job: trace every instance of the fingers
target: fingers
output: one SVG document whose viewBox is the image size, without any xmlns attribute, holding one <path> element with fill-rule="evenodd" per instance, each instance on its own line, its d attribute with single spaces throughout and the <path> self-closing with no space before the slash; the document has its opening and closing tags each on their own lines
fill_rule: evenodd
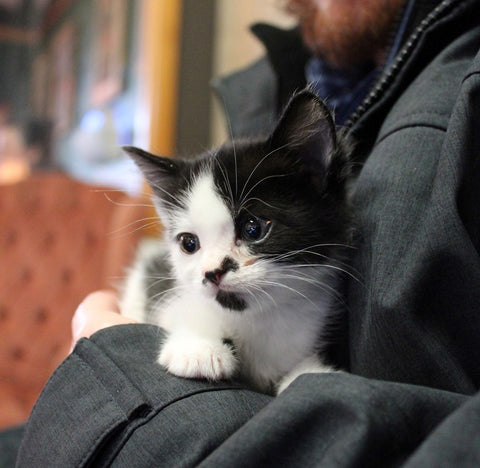
<svg viewBox="0 0 480 468">
<path fill-rule="evenodd" d="M 92 293 L 86 297 L 78 307 L 72 319 L 72 349 L 80 338 L 85 337 L 89 337 L 98 330 L 116 325 L 125 324 L 136 323 L 135 320 L 120 315 L 117 295 L 112 291 L 105 290 Z"/>
<path fill-rule="evenodd" d="M 100 290 L 90 294 L 85 298 L 81 304 L 89 313 L 94 313 L 98 310 L 108 310 L 116 313 L 120 313 L 117 296 L 114 291 L 108 290 Z"/>
</svg>

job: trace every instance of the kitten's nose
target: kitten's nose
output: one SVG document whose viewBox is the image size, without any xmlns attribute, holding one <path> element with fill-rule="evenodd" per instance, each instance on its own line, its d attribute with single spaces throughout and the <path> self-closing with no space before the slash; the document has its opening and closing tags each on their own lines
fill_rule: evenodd
<svg viewBox="0 0 480 468">
<path fill-rule="evenodd" d="M 204 277 L 203 283 L 206 284 L 207 280 L 217 286 L 220 284 L 222 278 L 227 272 L 232 271 L 236 271 L 239 267 L 237 262 L 229 257 L 225 257 L 220 268 L 219 268 L 205 272 Z"/>
<path fill-rule="evenodd" d="M 226 272 L 225 270 L 219 269 L 214 269 L 216 270 L 208 271 L 204 274 L 205 278 L 204 283 L 206 282 L 205 280 L 209 281 L 214 284 L 218 286 L 220 283 L 222 278 Z"/>
</svg>

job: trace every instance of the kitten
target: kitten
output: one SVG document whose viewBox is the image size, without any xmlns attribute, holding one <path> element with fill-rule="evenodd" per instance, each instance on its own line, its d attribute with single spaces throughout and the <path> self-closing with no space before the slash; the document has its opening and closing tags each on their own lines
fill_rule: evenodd
<svg viewBox="0 0 480 468">
<path fill-rule="evenodd" d="M 346 144 L 337 136 L 331 114 L 321 100 L 306 89 L 292 98 L 270 136 L 264 139 L 236 141 L 192 160 L 181 160 L 158 157 L 133 147 L 124 148 L 141 169 L 152 188 L 154 202 L 165 229 L 165 240 L 140 259 L 129 280 L 124 307 L 126 315 L 135 315 L 133 304 L 141 293 L 140 303 L 167 332 L 158 360 L 172 374 L 189 378 L 225 379 L 233 376 L 243 378 L 258 390 L 272 393 L 283 389 L 298 375 L 304 372 L 321 372 L 334 370 L 320 359 L 319 352 L 325 344 L 322 340 L 322 332 L 335 315 L 342 314 L 338 290 L 345 259 L 351 223 L 346 198 L 346 187 L 350 174 Z M 173 277 L 173 288 L 156 301 L 150 288 L 166 279 L 165 275 Z"/>
</svg>

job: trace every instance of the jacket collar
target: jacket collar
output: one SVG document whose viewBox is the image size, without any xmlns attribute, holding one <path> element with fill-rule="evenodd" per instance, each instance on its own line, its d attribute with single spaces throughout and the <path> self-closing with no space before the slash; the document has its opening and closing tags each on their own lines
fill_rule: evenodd
<svg viewBox="0 0 480 468">
<path fill-rule="evenodd" d="M 266 50 L 268 59 L 278 79 L 277 99 L 278 105 L 277 112 L 282 109 L 294 92 L 306 86 L 306 80 L 304 70 L 312 54 L 304 44 L 298 28 L 284 29 L 265 23 L 258 23 L 251 26 L 251 31 L 263 44 Z M 399 16 L 398 25 L 393 28 L 390 57 L 386 61 L 385 66 L 389 65 L 397 51 L 401 48 L 418 25 L 438 4 L 438 0 L 407 0 L 404 11 Z"/>
<path fill-rule="evenodd" d="M 356 142 L 354 158 L 363 159 L 363 155 L 368 154 L 376 139 L 376 135 L 385 116 L 393 104 L 410 84 L 441 50 L 470 28 L 478 25 L 478 19 L 480 12 L 480 0 L 444 0 L 439 2 L 416 0 L 407 29 L 410 33 L 405 33 L 402 46 L 389 67 L 385 68 L 382 74 L 364 101 L 357 109 L 347 125 Z"/>
<path fill-rule="evenodd" d="M 387 63 L 377 82 L 347 124 L 350 132 L 358 143 L 355 150 L 360 160 L 373 144 L 381 122 L 392 105 L 409 84 L 432 59 L 443 48 L 468 28 L 478 23 L 478 16 L 480 12 L 480 0 L 413 0 L 410 13 L 398 46 L 399 51 L 392 60 L 391 64 Z M 298 29 L 285 30 L 266 24 L 257 24 L 252 27 L 253 33 L 262 41 L 266 48 L 268 58 L 277 76 L 278 82 L 278 101 L 279 110 L 287 102 L 292 93 L 306 86 L 304 67 L 311 55 L 302 42 Z M 397 36 L 398 24 L 393 37 Z"/>
<path fill-rule="evenodd" d="M 277 101 L 278 105 L 277 112 L 281 110 L 288 101 L 293 93 L 305 87 L 306 83 L 304 70 L 306 64 L 312 53 L 305 46 L 301 38 L 298 28 L 290 29 L 282 29 L 275 26 L 263 23 L 257 23 L 252 26 L 251 30 L 256 37 L 262 42 L 266 49 L 268 59 L 277 77 L 278 82 L 277 95 Z"/>
</svg>

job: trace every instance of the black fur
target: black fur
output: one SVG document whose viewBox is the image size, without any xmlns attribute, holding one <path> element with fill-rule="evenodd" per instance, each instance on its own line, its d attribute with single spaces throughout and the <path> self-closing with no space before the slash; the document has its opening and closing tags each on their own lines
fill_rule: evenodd
<svg viewBox="0 0 480 468">
<path fill-rule="evenodd" d="M 215 298 L 218 303 L 223 307 L 234 311 L 241 312 L 245 310 L 248 305 L 244 299 L 235 294 L 220 290 L 217 294 L 216 298 Z"/>
</svg>

